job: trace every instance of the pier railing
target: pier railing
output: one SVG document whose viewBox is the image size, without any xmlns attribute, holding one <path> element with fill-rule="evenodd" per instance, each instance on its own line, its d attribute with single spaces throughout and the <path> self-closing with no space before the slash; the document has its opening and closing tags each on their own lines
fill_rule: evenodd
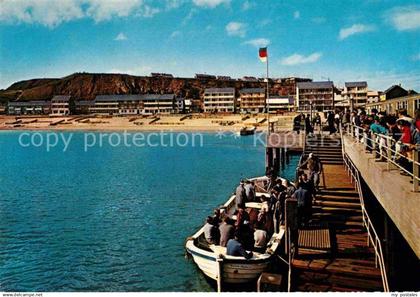
<svg viewBox="0 0 420 297">
<path fill-rule="evenodd" d="M 387 170 L 394 170 L 399 169 L 404 174 L 408 176 L 412 179 L 413 187 L 413 191 L 416 192 L 420 191 L 420 145 L 411 145 L 411 149 L 406 149 L 406 154 L 402 153 L 404 147 L 408 148 L 408 145 L 396 140 L 390 136 L 372 132 L 365 128 L 350 124 L 345 129 L 346 133 L 359 143 L 364 145 L 365 150 L 374 153 L 381 160 L 387 162 Z"/>
<path fill-rule="evenodd" d="M 350 177 L 352 182 L 357 190 L 359 195 L 362 212 L 362 217 L 363 223 L 367 231 L 368 235 L 367 241 L 368 247 L 371 243 L 374 249 L 375 253 L 375 266 L 380 269 L 382 281 L 384 292 L 389 292 L 388 278 L 387 276 L 385 263 L 382 248 L 382 244 L 380 239 L 376 231 L 365 207 L 364 199 L 364 195 L 361 186 L 360 179 L 360 175 L 358 170 L 354 164 L 346 154 L 344 154 L 343 157 L 346 169 Z"/>
</svg>

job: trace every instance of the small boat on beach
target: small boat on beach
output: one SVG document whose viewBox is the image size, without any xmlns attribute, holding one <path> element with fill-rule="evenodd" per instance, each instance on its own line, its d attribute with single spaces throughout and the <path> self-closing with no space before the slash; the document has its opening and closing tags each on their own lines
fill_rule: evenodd
<svg viewBox="0 0 420 297">
<path fill-rule="evenodd" d="M 267 271 L 272 258 L 276 253 L 280 245 L 286 231 L 281 226 L 279 233 L 274 233 L 268 242 L 266 250 L 262 253 L 254 252 L 252 258 L 248 259 L 241 256 L 230 256 L 226 254 L 226 248 L 212 244 L 208 244 L 204 235 L 204 226 L 192 236 L 187 239 L 186 244 L 186 250 L 192 257 L 194 261 L 202 272 L 211 279 L 225 283 L 235 284 L 253 282 L 260 276 L 262 272 Z M 224 213 L 231 217 L 234 215 L 236 209 L 235 198 L 233 194 L 221 208 L 221 213 Z M 258 211 L 261 209 L 261 203 L 255 202 L 250 202 L 245 204 L 247 211 L 254 209 Z M 269 182 L 267 177 L 251 179 L 263 183 Z M 268 194 L 264 192 L 257 192 L 257 197 Z"/>
<path fill-rule="evenodd" d="M 256 131 L 256 127 L 242 127 L 240 131 L 240 135 L 243 136 L 254 135 Z"/>
</svg>

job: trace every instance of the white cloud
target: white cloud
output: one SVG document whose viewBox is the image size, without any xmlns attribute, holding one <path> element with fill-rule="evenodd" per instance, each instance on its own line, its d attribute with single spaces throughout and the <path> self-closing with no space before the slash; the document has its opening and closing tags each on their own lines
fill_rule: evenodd
<svg viewBox="0 0 420 297">
<path fill-rule="evenodd" d="M 173 31 L 170 36 L 171 39 L 173 39 L 181 35 L 181 32 L 179 31 Z"/>
<path fill-rule="evenodd" d="M 117 1 L 113 0 L 62 0 L 58 1 L 54 0 L 1 0 L 0 22 L 21 23 L 38 23 L 52 28 L 57 26 L 64 22 L 85 18 L 91 18 L 97 22 L 109 20 L 114 17 L 125 17 L 132 15 L 146 17 L 150 17 L 159 12 L 159 9 L 145 4 L 144 0 Z"/>
<path fill-rule="evenodd" d="M 316 52 L 307 56 L 296 54 L 291 55 L 282 59 L 281 62 L 282 65 L 290 66 L 295 65 L 312 63 L 316 62 L 321 58 L 322 54 L 323 53 Z"/>
<path fill-rule="evenodd" d="M 225 28 L 226 31 L 229 36 L 234 36 L 245 37 L 246 33 L 246 24 L 238 22 L 231 22 L 227 24 Z"/>
<path fill-rule="evenodd" d="M 392 25 L 399 31 L 414 30 L 420 28 L 420 7 L 412 6 L 408 6 L 404 7 L 397 7 L 391 10 L 386 14 L 386 18 L 391 20 Z"/>
<path fill-rule="evenodd" d="M 194 8 L 192 8 L 189 12 L 183 19 L 181 23 L 183 25 L 185 25 L 197 14 L 198 10 Z"/>
<path fill-rule="evenodd" d="M 241 7 L 242 10 L 245 11 L 246 11 L 254 7 L 255 5 L 256 4 L 249 1 L 244 1 Z"/>
<path fill-rule="evenodd" d="M 85 15 L 80 5 L 79 1 L 69 0 L 58 1 L 14 0 L 1 0 L 0 21 L 15 22 L 13 21 L 29 23 L 40 23 L 53 28 L 63 22 L 81 18 Z"/>
<path fill-rule="evenodd" d="M 269 45 L 270 44 L 270 40 L 265 38 L 256 38 L 258 39 L 254 39 L 246 41 L 242 44 L 251 45 L 258 48 L 260 47 L 264 47 Z"/>
<path fill-rule="evenodd" d="M 185 1 L 183 0 L 166 0 L 166 9 L 168 10 L 175 9 L 181 6 Z"/>
<path fill-rule="evenodd" d="M 230 4 L 231 0 L 193 0 L 193 3 L 197 6 L 207 8 L 213 8 L 219 5 L 224 4 Z"/>
<path fill-rule="evenodd" d="M 340 29 L 339 36 L 338 35 L 339 40 L 343 40 L 347 38 L 352 35 L 359 34 L 367 32 L 370 32 L 375 30 L 374 26 L 370 25 L 359 24 L 355 24 L 350 27 Z"/>
<path fill-rule="evenodd" d="M 116 41 L 122 41 L 127 40 L 127 39 L 126 35 L 122 32 L 121 32 L 113 39 Z"/>
<path fill-rule="evenodd" d="M 295 11 L 293 15 L 294 19 L 299 19 L 300 17 L 300 11 Z"/>
</svg>

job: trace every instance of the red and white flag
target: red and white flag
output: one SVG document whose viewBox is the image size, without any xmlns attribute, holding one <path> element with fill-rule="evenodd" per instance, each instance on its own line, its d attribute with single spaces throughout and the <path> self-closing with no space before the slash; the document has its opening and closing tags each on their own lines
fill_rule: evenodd
<svg viewBox="0 0 420 297">
<path fill-rule="evenodd" d="M 265 48 L 260 48 L 259 51 L 259 57 L 262 62 L 267 62 L 268 53 L 267 52 L 267 47 L 263 47 Z"/>
</svg>

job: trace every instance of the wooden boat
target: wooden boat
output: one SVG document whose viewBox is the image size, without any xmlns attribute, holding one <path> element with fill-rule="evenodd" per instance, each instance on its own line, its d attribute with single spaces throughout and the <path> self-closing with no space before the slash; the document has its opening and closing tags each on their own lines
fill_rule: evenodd
<svg viewBox="0 0 420 297">
<path fill-rule="evenodd" d="M 240 131 L 240 135 L 243 136 L 254 135 L 256 130 L 256 127 L 242 127 Z"/>
<path fill-rule="evenodd" d="M 282 227 L 279 233 L 274 233 L 268 243 L 266 251 L 262 253 L 253 252 L 253 256 L 250 260 L 240 256 L 230 256 L 226 255 L 226 248 L 219 246 L 208 244 L 204 236 L 204 226 L 192 236 L 188 238 L 186 242 L 186 250 L 192 256 L 194 261 L 202 272 L 211 279 L 225 283 L 247 283 L 255 280 L 260 276 L 262 272 L 267 271 L 269 264 L 280 245 L 281 241 L 284 236 L 284 230 Z M 231 216 L 235 211 L 235 195 L 232 195 L 221 209 L 222 214 L 224 212 Z M 246 208 L 261 209 L 261 203 L 254 202 L 246 203 Z M 257 192 L 257 197 L 269 194 L 261 192 Z"/>
</svg>

